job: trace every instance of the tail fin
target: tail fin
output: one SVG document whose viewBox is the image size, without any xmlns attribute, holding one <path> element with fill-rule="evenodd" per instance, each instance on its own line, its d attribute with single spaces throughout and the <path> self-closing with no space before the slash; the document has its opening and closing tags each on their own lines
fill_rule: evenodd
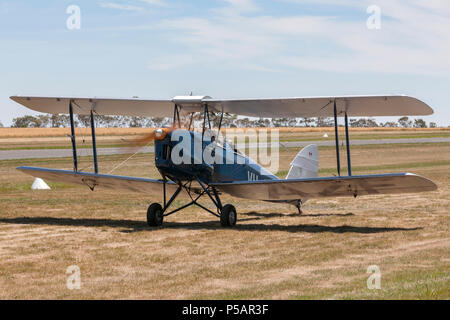
<svg viewBox="0 0 450 320">
<path fill-rule="evenodd" d="M 286 177 L 286 179 L 313 178 L 318 176 L 318 150 L 317 145 L 312 144 L 305 147 L 298 153 L 292 162 L 290 169 Z"/>
</svg>

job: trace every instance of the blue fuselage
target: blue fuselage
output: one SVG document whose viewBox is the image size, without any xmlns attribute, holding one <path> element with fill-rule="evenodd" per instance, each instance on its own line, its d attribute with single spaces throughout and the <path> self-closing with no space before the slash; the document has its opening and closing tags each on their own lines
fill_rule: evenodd
<svg viewBox="0 0 450 320">
<path fill-rule="evenodd" d="M 267 170 L 245 155 L 234 149 L 228 144 L 222 141 L 218 143 L 212 142 L 210 138 L 203 137 L 201 133 L 184 130 L 176 130 L 178 131 L 168 133 L 162 140 L 155 140 L 155 162 L 156 166 L 162 175 L 174 181 L 189 181 L 198 178 L 206 183 L 217 182 L 247 181 L 266 180 L 274 180 L 278 178 Z"/>
</svg>

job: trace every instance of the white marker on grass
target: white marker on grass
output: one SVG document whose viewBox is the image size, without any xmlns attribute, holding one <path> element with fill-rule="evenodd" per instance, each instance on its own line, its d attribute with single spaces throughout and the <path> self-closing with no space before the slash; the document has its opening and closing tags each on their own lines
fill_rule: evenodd
<svg viewBox="0 0 450 320">
<path fill-rule="evenodd" d="M 44 180 L 40 178 L 36 178 L 33 183 L 31 187 L 32 190 L 48 190 L 52 189 L 48 186 Z"/>
</svg>

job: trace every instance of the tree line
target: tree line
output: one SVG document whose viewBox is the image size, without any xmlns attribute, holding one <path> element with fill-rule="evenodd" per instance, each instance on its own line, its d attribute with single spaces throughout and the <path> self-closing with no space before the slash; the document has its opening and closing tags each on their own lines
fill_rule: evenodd
<svg viewBox="0 0 450 320">
<path fill-rule="evenodd" d="M 224 114 L 222 122 L 222 127 L 226 128 L 270 127 L 330 127 L 334 126 L 334 122 L 333 118 L 277 118 L 272 119 L 264 118 L 255 119 L 245 118 L 239 118 L 235 115 Z M 172 125 L 172 118 L 147 117 L 129 116 L 108 116 L 98 115 L 95 117 L 96 127 L 167 127 Z M 47 128 L 70 127 L 70 119 L 68 115 L 40 115 L 36 116 L 26 115 L 25 116 L 14 118 L 11 127 L 16 128 Z M 398 127 L 403 128 L 434 128 L 438 126 L 433 121 L 428 124 L 422 119 L 414 119 L 412 120 L 405 116 L 400 118 L 395 122 L 377 122 L 371 118 L 361 118 L 357 119 L 351 118 L 349 121 L 349 127 L 389 127 L 394 128 Z M 80 127 L 90 127 L 90 116 L 76 115 L 74 119 L 75 126 Z M 187 126 L 189 122 L 197 123 L 202 121 L 202 114 L 195 114 L 192 120 L 189 118 L 182 118 L 182 125 Z M 220 115 L 212 113 L 210 115 L 210 120 L 216 127 L 220 119 Z M 0 127 L 4 126 L 0 122 Z"/>
</svg>

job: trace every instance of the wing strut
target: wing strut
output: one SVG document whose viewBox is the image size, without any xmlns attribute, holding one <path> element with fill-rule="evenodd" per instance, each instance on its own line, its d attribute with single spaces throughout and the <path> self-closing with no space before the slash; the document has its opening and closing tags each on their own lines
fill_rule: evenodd
<svg viewBox="0 0 450 320">
<path fill-rule="evenodd" d="M 73 113 L 72 100 L 70 100 L 69 105 L 70 122 L 71 128 L 71 138 L 73 154 L 74 171 L 76 172 L 78 171 L 77 154 L 76 144 L 75 135 L 74 120 Z"/>
<path fill-rule="evenodd" d="M 336 154 L 337 166 L 337 170 L 338 176 L 341 176 L 340 171 L 340 162 L 339 145 L 338 128 L 337 115 L 336 100 L 334 100 L 334 117 L 335 135 Z"/>
<path fill-rule="evenodd" d="M 91 109 L 90 116 L 91 126 L 92 144 L 93 149 L 94 165 L 94 169 L 96 174 L 98 174 L 98 163 L 96 145 L 95 124 L 95 121 L 93 112 Z"/>
<path fill-rule="evenodd" d="M 76 145 L 76 139 L 74 119 L 73 110 L 72 100 L 70 100 L 69 105 L 70 124 L 71 128 L 71 134 L 70 138 L 71 138 L 73 154 L 74 172 L 78 172 L 77 150 Z M 94 162 L 94 168 L 95 174 L 98 174 L 98 161 L 96 144 L 95 123 L 94 114 L 91 108 L 90 115 L 91 130 L 92 138 L 92 142 Z"/>
<path fill-rule="evenodd" d="M 178 126 L 181 130 L 181 123 L 179 111 L 179 107 L 175 102 L 174 106 L 173 123 L 173 128 L 176 128 L 176 123 L 178 123 Z"/>
<path fill-rule="evenodd" d="M 352 175 L 351 170 L 351 162 L 350 149 L 349 136 L 348 121 L 347 110 L 345 113 L 345 127 L 346 141 L 347 159 L 348 166 L 347 167 L 348 171 L 348 175 L 350 176 Z"/>
</svg>

